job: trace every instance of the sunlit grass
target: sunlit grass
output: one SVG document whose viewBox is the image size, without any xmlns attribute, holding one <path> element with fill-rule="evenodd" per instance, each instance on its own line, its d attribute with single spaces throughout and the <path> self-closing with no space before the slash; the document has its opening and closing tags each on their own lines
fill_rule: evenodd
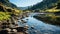
<svg viewBox="0 0 60 34">
<path fill-rule="evenodd" d="M 50 9 L 45 11 L 49 12 L 59 12 L 60 10 L 60 9 Z"/>
<path fill-rule="evenodd" d="M 55 14 L 46 14 L 46 17 L 49 17 L 53 20 L 57 20 L 55 19 L 60 18 L 60 16 L 56 16 Z"/>
<path fill-rule="evenodd" d="M 10 16 L 8 12 L 0 12 L 0 20 L 9 20 L 11 16 Z"/>
</svg>

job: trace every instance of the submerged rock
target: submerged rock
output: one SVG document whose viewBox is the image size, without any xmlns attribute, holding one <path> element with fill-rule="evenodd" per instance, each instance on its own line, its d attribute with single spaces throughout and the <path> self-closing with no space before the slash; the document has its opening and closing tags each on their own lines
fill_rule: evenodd
<svg viewBox="0 0 60 34">
<path fill-rule="evenodd" d="M 34 29 L 34 26 L 31 26 L 32 29 Z"/>
</svg>

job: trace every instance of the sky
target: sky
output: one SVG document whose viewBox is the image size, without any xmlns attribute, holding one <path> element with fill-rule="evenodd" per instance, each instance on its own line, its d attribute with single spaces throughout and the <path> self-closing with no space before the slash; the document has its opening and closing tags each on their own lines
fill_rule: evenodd
<svg viewBox="0 0 60 34">
<path fill-rule="evenodd" d="M 31 6 L 38 3 L 39 2 L 43 1 L 41 0 L 10 0 L 10 2 L 11 2 L 19 7 L 22 7 Z"/>
</svg>

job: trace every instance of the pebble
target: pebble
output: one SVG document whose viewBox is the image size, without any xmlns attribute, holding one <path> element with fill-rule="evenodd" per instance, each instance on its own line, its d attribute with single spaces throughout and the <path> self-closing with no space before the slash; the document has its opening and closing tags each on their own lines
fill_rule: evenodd
<svg viewBox="0 0 60 34">
<path fill-rule="evenodd" d="M 18 34 L 25 34 L 23 32 L 19 32 Z"/>
<path fill-rule="evenodd" d="M 24 28 L 27 29 L 29 28 L 28 25 L 25 25 Z"/>
<path fill-rule="evenodd" d="M 28 23 L 24 20 L 21 20 L 22 23 Z"/>
<path fill-rule="evenodd" d="M 28 20 L 27 18 L 26 20 Z"/>
<path fill-rule="evenodd" d="M 43 33 L 46 34 L 50 34 L 48 33 Z"/>
<path fill-rule="evenodd" d="M 12 30 L 8 28 L 5 29 L 8 30 L 10 32 Z"/>
<path fill-rule="evenodd" d="M 28 28 L 28 25 L 24 25 L 27 26 Z"/>
<path fill-rule="evenodd" d="M 37 33 L 37 30 L 34 31 Z"/>
<path fill-rule="evenodd" d="M 17 30 L 15 29 L 12 30 L 15 32 L 17 32 Z"/>
<path fill-rule="evenodd" d="M 31 26 L 32 29 L 34 29 L 34 26 Z"/>
<path fill-rule="evenodd" d="M 25 31 L 26 34 L 29 34 L 27 33 L 29 32 Z"/>
</svg>

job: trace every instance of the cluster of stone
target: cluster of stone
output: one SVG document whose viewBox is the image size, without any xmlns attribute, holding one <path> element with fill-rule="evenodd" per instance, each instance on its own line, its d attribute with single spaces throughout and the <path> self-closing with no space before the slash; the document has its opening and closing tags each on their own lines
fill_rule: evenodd
<svg viewBox="0 0 60 34">
<path fill-rule="evenodd" d="M 1 27 L 0 34 L 28 34 L 27 29 L 28 31 L 28 25 L 23 26 L 23 27 L 18 25 L 18 24 L 14 22 L 8 23 L 6 23 L 10 21 L 5 22 L 1 23 L 0 29 Z M 25 23 L 27 23 L 23 20 L 19 21 L 22 23 L 21 25 Z M 13 20 L 12 19 L 12 21 L 13 21 Z M 17 19 L 17 21 L 18 21 L 18 20 Z"/>
</svg>

